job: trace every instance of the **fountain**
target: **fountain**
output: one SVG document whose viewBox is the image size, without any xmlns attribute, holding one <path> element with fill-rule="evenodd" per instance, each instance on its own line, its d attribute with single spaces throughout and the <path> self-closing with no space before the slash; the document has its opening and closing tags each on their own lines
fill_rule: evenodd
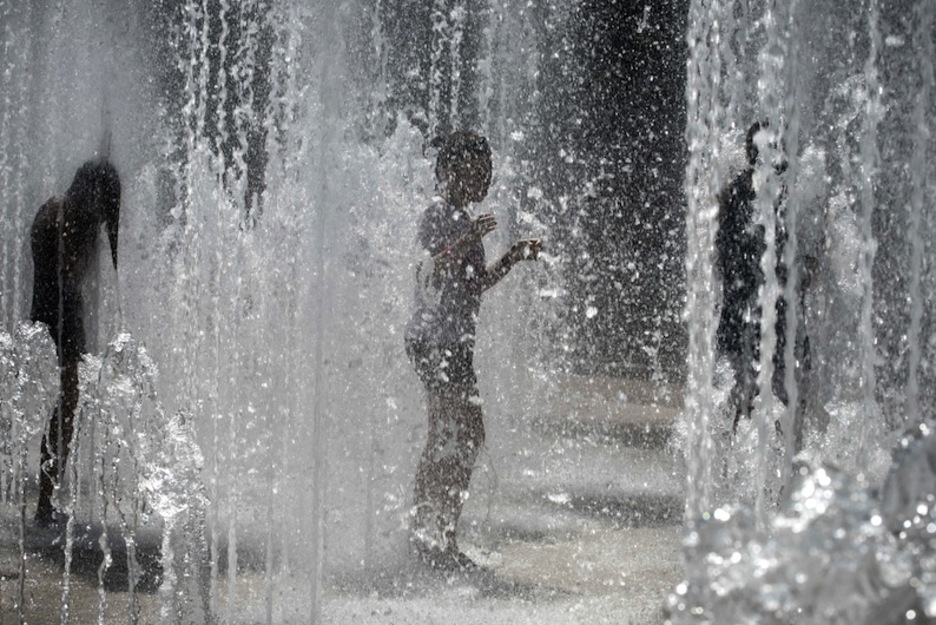
<svg viewBox="0 0 936 625">
<path fill-rule="evenodd" d="M 567 613 L 610 622 L 661 622 L 663 603 L 673 622 L 847 621 L 888 622 L 933 616 L 926 470 L 932 403 L 931 232 L 934 5 L 926 0 L 886 7 L 877 0 L 856 0 L 822 11 L 802 2 L 673 0 L 644 8 L 577 0 L 533 6 L 524 1 L 438 0 L 422 3 L 233 0 L 0 2 L 0 188 L 4 189 L 0 325 L 0 623 L 113 621 L 182 623 L 429 622 L 463 610 L 469 622 L 561 622 Z M 482 129 L 495 149 L 494 183 L 488 201 L 502 224 L 492 248 L 524 235 L 545 237 L 544 263 L 512 277 L 485 301 L 477 359 L 490 436 L 466 512 L 473 552 L 497 573 L 484 583 L 429 579 L 408 560 L 405 538 L 414 468 L 426 433 L 422 398 L 403 351 L 402 330 L 410 311 L 415 217 L 433 191 L 429 137 L 460 125 Z M 787 375 L 792 405 L 807 405 L 799 457 L 790 412 L 762 384 L 754 417 L 729 438 L 724 404 L 729 371 L 714 358 L 715 292 L 711 259 L 718 191 L 735 175 L 747 124 L 763 115 L 788 158 L 789 248 L 819 250 L 820 275 L 805 308 L 814 361 L 808 386 Z M 119 275 L 104 261 L 86 293 L 91 354 L 82 365 L 80 414 L 70 467 L 57 501 L 70 520 L 61 531 L 38 532 L 30 525 L 39 435 L 58 391 L 53 345 L 43 328 L 26 322 L 31 282 L 27 231 L 34 212 L 88 158 L 108 154 L 124 181 Z M 675 557 L 685 512 L 683 563 Z M 782 294 L 768 283 L 764 308 Z"/>
<path fill-rule="evenodd" d="M 687 507 L 686 578 L 671 598 L 672 622 L 723 622 L 872 623 L 928 622 L 935 617 L 929 580 L 931 487 L 932 353 L 932 274 L 927 264 L 933 253 L 924 235 L 933 229 L 933 167 L 926 154 L 932 153 L 934 6 L 926 2 L 889 6 L 870 0 L 820 10 L 806 3 L 766 2 L 742 6 L 733 2 L 695 3 L 691 6 L 688 140 L 692 154 L 688 172 L 691 339 L 685 434 L 692 487 Z M 746 120 L 763 115 L 773 121 L 775 143 L 788 154 L 787 191 L 788 259 L 810 245 L 820 252 L 819 281 L 808 295 L 803 319 L 814 355 L 809 384 L 796 386 L 787 366 L 787 389 L 804 392 L 804 440 L 799 450 L 793 440 L 793 398 L 786 408 L 770 396 L 770 370 L 760 376 L 761 400 L 736 439 L 725 436 L 723 367 L 713 359 L 711 251 L 714 239 L 715 193 L 732 177 L 732 153 Z M 766 284 L 765 309 L 778 297 L 776 284 Z M 770 201 L 758 205 L 761 223 L 768 223 Z M 774 173 L 764 171 L 765 189 Z"/>
<path fill-rule="evenodd" d="M 582 228 L 559 216 L 586 195 L 606 203 L 597 170 L 571 177 L 537 156 L 546 140 L 536 111 L 550 105 L 539 70 L 548 38 L 574 32 L 576 14 L 560 7 L 545 12 L 522 3 L 438 2 L 396 7 L 384 2 L 338 3 L 188 0 L 155 3 L 84 0 L 75 4 L 1 3 L 0 181 L 5 189 L 2 286 L 3 427 L 0 556 L 0 622 L 89 622 L 246 623 L 341 622 L 401 613 L 424 619 L 467 606 L 480 596 L 508 620 L 583 608 L 582 600 L 561 586 L 618 587 L 621 571 L 591 572 L 593 556 L 545 585 L 526 582 L 552 572 L 549 563 L 528 571 L 521 556 L 539 543 L 577 554 L 576 535 L 588 535 L 595 555 L 623 528 L 635 526 L 671 551 L 678 535 L 681 485 L 677 465 L 661 448 L 659 428 L 601 422 L 626 392 L 563 365 L 599 352 L 595 329 L 578 338 L 568 320 L 579 316 L 600 324 L 608 296 L 593 285 L 566 286 L 568 260 L 561 228 L 583 241 Z M 535 271 L 517 271 L 486 301 L 478 357 L 491 435 L 465 519 L 476 556 L 497 566 L 505 547 L 516 552 L 513 575 L 478 584 L 436 579 L 410 561 L 406 540 L 413 476 L 426 431 L 423 397 L 403 351 L 402 330 L 411 307 L 416 216 L 435 189 L 427 138 L 460 125 L 480 128 L 495 149 L 495 182 L 488 197 L 502 227 L 489 243 L 491 256 L 522 234 L 554 241 Z M 119 272 L 98 262 L 96 280 L 85 288 L 90 353 L 80 371 L 81 404 L 66 478 L 55 499 L 69 520 L 65 527 L 41 531 L 32 525 L 38 440 L 57 391 L 52 346 L 43 328 L 26 323 L 31 287 L 28 228 L 37 206 L 62 189 L 78 163 L 105 154 L 117 166 L 123 183 Z M 666 321 L 631 321 L 630 328 L 653 339 L 630 348 L 647 380 L 638 386 L 650 415 L 664 392 L 679 305 L 672 304 Z M 625 447 L 625 457 L 644 463 L 627 488 L 637 491 L 636 503 L 621 500 L 617 451 Z M 633 612 L 605 590 L 585 599 L 610 615 Z M 656 599 L 639 608 L 655 612 L 676 566 L 673 558 L 657 577 Z M 577 289 L 591 289 L 587 308 L 568 305 Z M 568 150 L 559 162 L 571 171 L 585 161 Z M 583 473 L 580 459 L 599 457 L 602 469 Z M 647 257 L 628 259 L 633 266 L 654 265 Z"/>
</svg>

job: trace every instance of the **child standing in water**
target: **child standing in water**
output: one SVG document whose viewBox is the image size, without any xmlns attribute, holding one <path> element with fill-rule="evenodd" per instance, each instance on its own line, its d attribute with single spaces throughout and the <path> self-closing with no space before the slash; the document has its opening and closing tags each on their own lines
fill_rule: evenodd
<svg viewBox="0 0 936 625">
<path fill-rule="evenodd" d="M 472 217 L 468 211 L 469 204 L 483 201 L 491 183 L 491 151 L 484 137 L 468 131 L 457 131 L 441 140 L 435 170 L 440 193 L 422 215 L 418 227 L 418 241 L 425 254 L 418 270 L 414 313 L 405 330 L 406 351 L 426 391 L 428 410 L 428 439 L 416 472 L 414 493 L 413 544 L 418 555 L 430 566 L 445 569 L 469 569 L 477 566 L 459 550 L 456 539 L 457 526 L 475 461 L 484 441 L 481 405 L 473 363 L 476 326 L 482 293 L 499 281 L 519 260 L 535 260 L 542 246 L 539 239 L 518 240 L 497 262 L 487 267 L 482 239 L 497 227 L 491 212 Z"/>
</svg>

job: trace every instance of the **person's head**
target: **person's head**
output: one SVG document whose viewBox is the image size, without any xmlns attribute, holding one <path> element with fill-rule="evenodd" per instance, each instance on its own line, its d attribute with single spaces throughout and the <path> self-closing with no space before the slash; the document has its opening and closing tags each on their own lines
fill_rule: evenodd
<svg viewBox="0 0 936 625">
<path fill-rule="evenodd" d="M 121 185 L 117 171 L 108 160 L 86 161 L 77 171 L 67 192 L 67 196 L 76 206 L 92 211 L 105 226 L 111 250 L 113 264 L 116 270 L 118 240 Z"/>
<path fill-rule="evenodd" d="M 448 200 L 462 207 L 470 202 L 480 202 L 486 195 L 491 182 L 492 168 L 491 150 L 486 139 L 482 136 L 467 130 L 459 130 L 433 141 L 433 145 L 438 148 L 435 170 L 437 179 L 444 188 Z"/>
<path fill-rule="evenodd" d="M 758 136 L 762 131 L 766 131 L 770 125 L 769 120 L 765 119 L 753 123 L 747 131 L 745 145 L 746 154 L 750 168 L 754 168 L 760 155 L 760 150 L 759 145 L 763 145 L 768 140 Z M 787 169 L 787 163 L 784 156 L 780 154 L 780 162 L 776 164 L 776 169 L 780 174 Z M 769 144 L 775 147 L 777 144 Z"/>
<path fill-rule="evenodd" d="M 751 167 L 755 167 L 759 153 L 759 149 L 756 141 L 756 137 L 759 132 L 769 126 L 769 122 L 765 120 L 754 122 L 747 131 L 745 145 L 748 162 Z"/>
</svg>

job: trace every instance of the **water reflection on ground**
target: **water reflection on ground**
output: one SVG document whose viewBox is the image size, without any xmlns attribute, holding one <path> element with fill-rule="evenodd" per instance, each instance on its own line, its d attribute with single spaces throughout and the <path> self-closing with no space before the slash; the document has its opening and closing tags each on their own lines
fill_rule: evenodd
<svg viewBox="0 0 936 625">
<path fill-rule="evenodd" d="M 441 623 L 458 613 L 459 623 L 525 623 L 560 622 L 662 623 L 665 600 L 683 574 L 679 553 L 682 536 L 684 469 L 668 445 L 668 432 L 679 410 L 678 399 L 659 400 L 659 385 L 620 380 L 570 378 L 562 395 L 568 399 L 527 424 L 498 416 L 495 405 L 488 414 L 489 444 L 472 481 L 472 493 L 463 515 L 463 548 L 486 568 L 475 574 L 444 576 L 425 571 L 401 551 L 381 562 L 325 572 L 322 607 L 323 623 Z M 14 601 L 22 584 L 26 598 L 25 615 L 29 623 L 61 623 L 64 561 L 55 530 L 27 534 L 26 578 L 19 580 L 17 512 L 10 507 L 1 512 L 4 524 L 0 536 L 0 594 L 4 618 L 18 618 Z M 140 613 L 139 623 L 157 622 L 162 601 L 153 584 L 137 595 L 136 607 L 122 587 L 118 565 L 98 584 L 100 529 L 88 533 L 78 532 L 67 591 L 70 622 L 93 622 L 103 613 L 103 623 L 126 622 L 131 609 Z M 239 571 L 232 597 L 227 574 L 219 574 L 215 606 L 224 622 L 239 623 L 308 621 L 300 616 L 267 611 L 266 591 L 270 582 L 284 596 L 305 591 L 261 568 Z M 159 553 L 158 537 L 143 535 L 137 547 L 146 574 L 158 575 L 158 560 L 146 557 Z M 126 555 L 113 537 L 110 551 L 115 562 Z M 278 598 L 276 606 L 290 605 Z"/>
</svg>

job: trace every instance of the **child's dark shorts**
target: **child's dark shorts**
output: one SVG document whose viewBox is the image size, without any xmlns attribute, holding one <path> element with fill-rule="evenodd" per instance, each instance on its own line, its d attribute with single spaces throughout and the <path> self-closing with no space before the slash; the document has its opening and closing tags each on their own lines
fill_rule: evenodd
<svg viewBox="0 0 936 625">
<path fill-rule="evenodd" d="M 473 345 L 468 342 L 441 345 L 418 340 L 406 340 L 406 351 L 421 381 L 427 389 L 436 390 L 450 385 L 455 386 L 473 386 L 477 384 L 477 379 L 473 366 Z"/>
</svg>

